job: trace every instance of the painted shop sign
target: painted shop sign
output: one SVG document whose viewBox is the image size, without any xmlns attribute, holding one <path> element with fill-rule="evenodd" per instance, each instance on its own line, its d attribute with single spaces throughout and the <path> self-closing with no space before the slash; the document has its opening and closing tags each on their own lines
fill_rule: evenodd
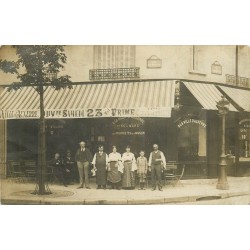
<svg viewBox="0 0 250 250">
<path fill-rule="evenodd" d="M 7 111 L 1 111 L 0 109 L 0 119 L 36 119 L 40 117 L 40 112 L 37 110 L 25 110 Z"/>
<path fill-rule="evenodd" d="M 244 119 L 239 122 L 240 127 L 249 128 L 250 128 L 250 119 Z"/>
<path fill-rule="evenodd" d="M 201 120 L 193 119 L 186 119 L 182 121 L 177 124 L 178 128 L 180 128 L 185 125 L 190 124 L 197 124 L 205 128 L 206 128 L 207 125 L 206 125 L 205 121 Z"/>
<path fill-rule="evenodd" d="M 53 110 L 45 110 L 45 118 L 51 119 L 56 118 L 54 119 L 81 118 L 116 117 L 171 117 L 171 108 L 167 107 L 160 107 L 158 108 L 103 108 L 75 109 Z M 40 110 L 14 110 L 16 111 L 10 110 L 11 111 L 5 110 L 0 110 L 0 119 L 38 119 L 40 116 Z"/>
<path fill-rule="evenodd" d="M 145 121 L 141 118 L 137 117 L 133 118 L 132 117 L 128 118 L 116 118 L 112 123 L 112 135 L 144 135 L 145 133 Z"/>
<path fill-rule="evenodd" d="M 136 128 L 143 127 L 145 122 L 142 118 L 138 117 L 139 118 L 135 117 L 137 118 L 126 119 L 128 118 L 117 118 L 112 122 L 113 128 L 119 129 L 126 128 Z"/>
<path fill-rule="evenodd" d="M 116 131 L 118 132 L 113 132 L 112 135 L 145 135 L 145 131 L 137 131 L 133 132 L 129 131 L 118 131 L 120 132 Z"/>
</svg>

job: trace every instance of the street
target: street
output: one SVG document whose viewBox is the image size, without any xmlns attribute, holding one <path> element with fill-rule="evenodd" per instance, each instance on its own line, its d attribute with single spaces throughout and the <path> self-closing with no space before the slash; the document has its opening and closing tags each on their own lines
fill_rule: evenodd
<svg viewBox="0 0 250 250">
<path fill-rule="evenodd" d="M 67 187 L 56 184 L 50 184 L 49 187 L 52 192 L 50 195 L 37 195 L 31 194 L 35 189 L 35 183 L 30 182 L 22 183 L 18 183 L 10 180 L 2 179 L 1 186 L 1 204 L 76 204 L 80 205 L 87 204 L 115 205 L 132 204 L 177 204 L 204 205 L 208 204 L 229 205 L 243 205 L 250 204 L 250 177 L 229 177 L 228 180 L 230 190 L 220 190 L 216 189 L 217 179 L 211 179 L 187 180 L 182 180 L 182 185 L 178 185 L 174 187 L 170 185 L 165 185 L 162 192 L 156 190 L 151 192 L 151 186 L 149 185 L 146 190 L 137 190 L 138 186 L 135 190 L 105 190 L 99 189 L 98 191 L 92 177 L 90 185 L 91 189 L 77 189 L 78 184 L 76 183 Z"/>
<path fill-rule="evenodd" d="M 176 203 L 177 206 L 177 204 L 180 205 L 250 205 L 250 195 L 241 195 L 239 196 L 231 197 L 223 199 L 219 199 L 205 200 L 192 202 Z"/>
</svg>

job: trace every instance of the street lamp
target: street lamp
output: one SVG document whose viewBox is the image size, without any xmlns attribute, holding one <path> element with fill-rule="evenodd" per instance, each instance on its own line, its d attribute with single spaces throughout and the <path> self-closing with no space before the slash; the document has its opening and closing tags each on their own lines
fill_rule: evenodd
<svg viewBox="0 0 250 250">
<path fill-rule="evenodd" d="M 219 164 L 219 175 L 218 182 L 216 187 L 217 189 L 228 190 L 229 188 L 229 186 L 227 180 L 227 167 L 225 151 L 225 119 L 226 115 L 229 111 L 229 102 L 223 95 L 222 98 L 219 102 L 218 100 L 216 107 L 218 108 L 219 114 L 221 117 L 222 124 L 221 141 L 221 152 Z"/>
</svg>

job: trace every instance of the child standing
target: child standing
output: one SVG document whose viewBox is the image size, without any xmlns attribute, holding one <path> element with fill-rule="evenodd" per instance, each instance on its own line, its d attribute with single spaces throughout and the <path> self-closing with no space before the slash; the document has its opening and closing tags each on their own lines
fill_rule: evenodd
<svg viewBox="0 0 250 250">
<path fill-rule="evenodd" d="M 147 167 L 148 165 L 146 157 L 144 156 L 145 152 L 142 150 L 140 151 L 140 155 L 137 159 L 137 171 L 139 178 L 139 182 L 140 186 L 139 190 L 145 190 L 144 186 L 146 179 L 147 171 Z"/>
</svg>

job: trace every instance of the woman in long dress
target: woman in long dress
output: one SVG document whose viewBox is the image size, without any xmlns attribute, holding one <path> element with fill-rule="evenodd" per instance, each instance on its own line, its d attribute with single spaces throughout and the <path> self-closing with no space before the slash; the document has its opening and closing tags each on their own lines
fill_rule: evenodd
<svg viewBox="0 0 250 250">
<path fill-rule="evenodd" d="M 134 189 L 135 187 L 135 175 L 134 171 L 137 169 L 135 157 L 133 153 L 131 152 L 130 151 L 130 146 L 128 146 L 126 147 L 126 151 L 122 156 L 122 162 L 124 165 L 124 170 L 122 178 L 122 187 L 125 189 Z"/>
<path fill-rule="evenodd" d="M 108 175 L 107 180 L 109 181 L 111 185 L 111 189 L 115 189 L 114 188 L 119 190 L 120 188 L 121 177 L 122 175 L 123 170 L 123 166 L 121 162 L 121 154 L 117 152 L 117 147 L 115 146 L 113 146 L 113 152 L 109 154 L 109 160 Z"/>
</svg>

